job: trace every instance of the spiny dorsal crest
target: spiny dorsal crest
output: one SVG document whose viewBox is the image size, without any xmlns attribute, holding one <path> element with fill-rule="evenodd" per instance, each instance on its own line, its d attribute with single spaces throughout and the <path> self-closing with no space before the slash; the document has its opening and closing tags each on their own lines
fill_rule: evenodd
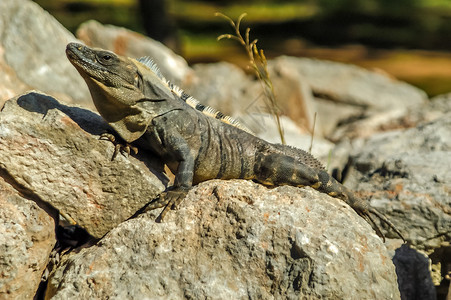
<svg viewBox="0 0 451 300">
<path fill-rule="evenodd" d="M 219 120 L 225 123 L 229 124 L 242 130 L 254 135 L 252 131 L 235 119 L 229 116 L 225 115 L 221 112 L 209 106 L 203 105 L 196 99 L 186 93 L 180 88 L 172 83 L 164 77 L 156 63 L 149 57 L 143 57 L 136 60 L 150 68 L 150 70 L 154 72 L 171 91 L 190 106 L 208 116 Z"/>
</svg>

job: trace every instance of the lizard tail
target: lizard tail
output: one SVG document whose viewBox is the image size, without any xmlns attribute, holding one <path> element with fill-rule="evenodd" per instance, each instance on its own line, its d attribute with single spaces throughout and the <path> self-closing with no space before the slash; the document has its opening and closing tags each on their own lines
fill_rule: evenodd
<svg viewBox="0 0 451 300">
<path fill-rule="evenodd" d="M 389 226 L 403 241 L 405 244 L 406 242 L 406 240 L 401 233 L 394 225 L 394 224 L 381 213 L 374 208 L 370 207 L 369 207 L 368 211 L 376 216 L 383 222 Z M 385 242 L 385 238 L 384 236 L 384 240 Z"/>
<path fill-rule="evenodd" d="M 385 237 L 380 228 L 374 220 L 372 215 L 376 216 L 380 221 L 386 224 L 406 243 L 406 240 L 401 233 L 390 220 L 376 209 L 370 206 L 369 203 L 362 199 L 356 197 L 352 192 L 348 191 L 347 196 L 348 200 L 344 202 L 346 202 L 363 218 L 369 223 L 370 223 L 376 232 L 378 236 L 380 236 L 385 243 Z"/>
</svg>

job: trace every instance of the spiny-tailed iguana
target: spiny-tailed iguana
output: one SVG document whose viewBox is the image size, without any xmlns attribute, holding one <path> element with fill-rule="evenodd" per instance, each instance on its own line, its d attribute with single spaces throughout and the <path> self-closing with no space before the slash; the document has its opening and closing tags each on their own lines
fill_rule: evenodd
<svg viewBox="0 0 451 300">
<path fill-rule="evenodd" d="M 289 185 L 298 187 L 309 186 L 329 195 L 343 200 L 372 225 L 380 236 L 384 236 L 372 218 L 371 213 L 388 225 L 404 240 L 401 234 L 388 219 L 329 175 L 320 162 L 307 152 L 299 149 L 282 145 L 269 143 L 231 124 L 227 124 L 227 118 L 220 115 L 219 119 L 208 116 L 188 105 L 185 101 L 190 98 L 167 82 L 151 62 L 146 59 L 137 60 L 117 55 L 109 51 L 90 48 L 81 44 L 69 43 L 66 50 L 67 57 L 87 83 L 95 105 L 100 114 L 127 143 L 132 143 L 159 156 L 175 175 L 173 188 L 163 193 L 148 205 L 147 210 L 164 207 L 158 219 L 162 220 L 167 211 L 176 207 L 183 199 L 193 184 L 212 179 L 245 179 L 252 180 L 268 186 Z"/>
</svg>

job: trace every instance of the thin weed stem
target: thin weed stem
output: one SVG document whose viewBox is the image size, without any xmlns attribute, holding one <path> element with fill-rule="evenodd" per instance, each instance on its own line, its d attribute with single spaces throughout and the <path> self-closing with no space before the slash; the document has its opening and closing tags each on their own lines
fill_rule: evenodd
<svg viewBox="0 0 451 300">
<path fill-rule="evenodd" d="M 241 22 L 247 14 L 245 13 L 241 14 L 235 22 L 229 17 L 221 13 L 216 13 L 215 15 L 223 18 L 228 21 L 234 30 L 236 34 L 223 34 L 218 36 L 217 40 L 226 39 L 230 39 L 238 41 L 245 49 L 249 59 L 249 65 L 254 72 L 262 87 L 265 96 L 264 99 L 265 106 L 268 112 L 274 117 L 282 144 L 286 144 L 284 133 L 280 118 L 281 114 L 280 108 L 279 108 L 271 79 L 267 67 L 267 60 L 262 49 L 258 49 L 257 44 L 258 39 L 250 40 L 250 28 L 245 29 L 244 39 L 242 35 L 240 29 Z"/>
</svg>

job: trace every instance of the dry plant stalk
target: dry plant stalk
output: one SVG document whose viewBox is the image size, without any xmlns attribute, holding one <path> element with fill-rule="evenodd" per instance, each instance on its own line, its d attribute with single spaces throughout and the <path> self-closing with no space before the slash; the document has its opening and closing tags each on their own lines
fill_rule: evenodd
<svg viewBox="0 0 451 300">
<path fill-rule="evenodd" d="M 281 113 L 276 98 L 272 82 L 269 75 L 267 67 L 267 61 L 263 50 L 257 48 L 257 38 L 250 42 L 250 28 L 246 28 L 244 39 L 241 34 L 240 29 L 241 20 L 248 14 L 244 13 L 239 16 L 236 23 L 229 17 L 221 13 L 216 13 L 215 16 L 219 16 L 227 20 L 235 31 L 235 34 L 223 34 L 218 37 L 217 40 L 226 39 L 232 39 L 238 41 L 245 49 L 249 59 L 249 65 L 253 70 L 262 86 L 264 95 L 264 102 L 267 110 L 275 119 L 282 144 L 286 144 L 283 130 L 280 118 Z"/>
</svg>

